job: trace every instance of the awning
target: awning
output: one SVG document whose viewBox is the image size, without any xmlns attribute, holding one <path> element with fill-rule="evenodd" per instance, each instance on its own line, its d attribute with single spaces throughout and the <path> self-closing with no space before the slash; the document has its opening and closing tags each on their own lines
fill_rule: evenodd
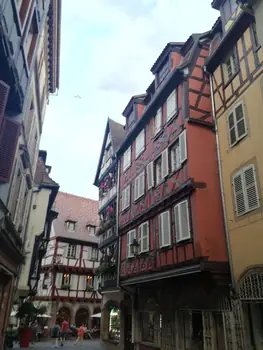
<svg viewBox="0 0 263 350">
<path fill-rule="evenodd" d="M 98 314 L 94 314 L 89 317 L 93 318 L 101 318 L 101 313 L 96 313 Z"/>
<path fill-rule="evenodd" d="M 38 314 L 37 317 L 40 318 L 51 318 L 52 316 L 45 314 Z"/>
</svg>

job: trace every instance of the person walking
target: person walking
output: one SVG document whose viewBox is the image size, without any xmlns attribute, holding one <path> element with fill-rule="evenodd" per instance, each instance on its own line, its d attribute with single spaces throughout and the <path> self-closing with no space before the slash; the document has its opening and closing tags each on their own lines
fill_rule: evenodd
<svg viewBox="0 0 263 350">
<path fill-rule="evenodd" d="M 58 341 L 60 333 L 60 326 L 58 320 L 57 320 L 53 328 L 52 327 L 52 332 L 53 346 L 51 347 L 55 348 L 54 347 L 58 348 Z"/>
<path fill-rule="evenodd" d="M 78 337 L 75 343 L 73 344 L 76 345 L 78 344 L 76 343 L 80 343 L 81 345 L 83 344 L 84 332 L 84 325 L 82 324 L 79 329 L 78 332 Z"/>
<path fill-rule="evenodd" d="M 64 319 L 63 323 L 62 321 L 61 334 L 61 346 L 64 346 L 64 343 L 67 338 L 68 333 L 69 329 L 69 324 L 67 320 L 68 319 Z"/>
</svg>

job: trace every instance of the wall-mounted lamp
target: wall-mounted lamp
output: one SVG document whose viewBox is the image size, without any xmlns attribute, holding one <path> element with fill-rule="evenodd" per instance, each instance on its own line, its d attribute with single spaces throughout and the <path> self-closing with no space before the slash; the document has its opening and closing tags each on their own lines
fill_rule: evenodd
<svg viewBox="0 0 263 350">
<path fill-rule="evenodd" d="M 135 239 L 134 239 L 132 244 L 130 244 L 131 249 L 131 253 L 136 257 L 139 253 L 139 248 L 140 246 L 137 240 Z"/>
</svg>

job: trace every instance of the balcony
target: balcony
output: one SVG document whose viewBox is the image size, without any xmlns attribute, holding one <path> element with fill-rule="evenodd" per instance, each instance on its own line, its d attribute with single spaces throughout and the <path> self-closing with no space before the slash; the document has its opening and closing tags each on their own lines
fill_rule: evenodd
<svg viewBox="0 0 263 350">
<path fill-rule="evenodd" d="M 99 210 L 103 207 L 116 195 L 117 191 L 117 187 L 115 184 L 99 201 Z"/>
<path fill-rule="evenodd" d="M 117 274 L 115 273 L 108 273 L 102 276 L 101 285 L 101 290 L 111 288 L 116 288 L 117 286 Z"/>
</svg>

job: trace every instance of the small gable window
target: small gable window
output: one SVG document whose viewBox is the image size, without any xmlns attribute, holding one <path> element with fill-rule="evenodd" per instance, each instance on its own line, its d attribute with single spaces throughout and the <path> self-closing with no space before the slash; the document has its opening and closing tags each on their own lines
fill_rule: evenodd
<svg viewBox="0 0 263 350">
<path fill-rule="evenodd" d="M 161 84 L 164 80 L 168 74 L 169 72 L 169 61 L 167 61 L 162 67 L 159 72 L 158 75 L 158 84 Z"/>
<path fill-rule="evenodd" d="M 70 220 L 66 221 L 66 225 L 69 232 L 74 232 L 76 228 L 76 222 L 74 221 L 68 221 Z"/>
<path fill-rule="evenodd" d="M 96 226 L 92 225 L 87 225 L 86 228 L 87 226 L 87 230 L 90 235 L 95 235 L 96 231 Z"/>
</svg>

